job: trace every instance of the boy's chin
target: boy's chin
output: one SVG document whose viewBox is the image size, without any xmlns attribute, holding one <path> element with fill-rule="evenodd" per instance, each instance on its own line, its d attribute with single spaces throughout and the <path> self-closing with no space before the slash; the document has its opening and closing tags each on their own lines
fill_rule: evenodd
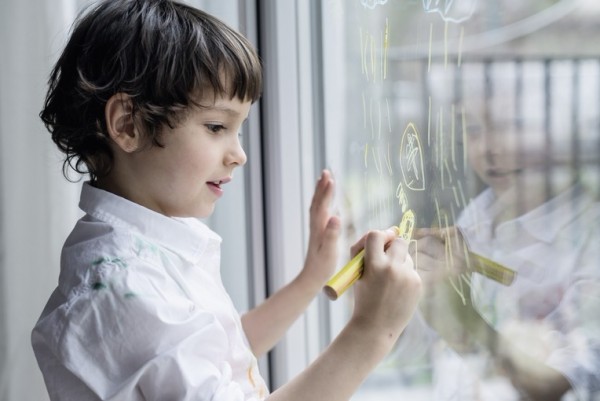
<svg viewBox="0 0 600 401">
<path fill-rule="evenodd" d="M 189 216 L 189 217 L 193 217 L 201 219 L 209 218 L 213 213 L 215 209 L 215 204 L 211 204 L 213 205 L 203 207 L 202 210 L 197 211 L 193 216 Z"/>
<path fill-rule="evenodd" d="M 213 205 L 209 207 L 206 206 L 201 208 L 190 210 L 180 210 L 170 214 L 170 217 L 179 218 L 193 218 L 202 219 L 209 218 L 213 214 L 215 206 Z"/>
</svg>

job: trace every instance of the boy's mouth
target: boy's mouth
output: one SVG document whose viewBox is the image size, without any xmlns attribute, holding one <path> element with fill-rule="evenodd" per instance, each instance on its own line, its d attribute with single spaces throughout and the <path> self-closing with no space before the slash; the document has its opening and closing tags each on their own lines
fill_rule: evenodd
<svg viewBox="0 0 600 401">
<path fill-rule="evenodd" d="M 216 190 L 221 191 L 221 185 L 227 183 L 231 181 L 231 177 L 226 177 L 226 178 L 213 181 L 208 181 L 207 184 L 208 185 L 212 188 Z"/>
<path fill-rule="evenodd" d="M 510 175 L 519 174 L 522 170 L 517 168 L 517 169 L 506 170 L 498 169 L 488 169 L 486 173 L 489 177 L 496 178 L 502 177 Z"/>
</svg>

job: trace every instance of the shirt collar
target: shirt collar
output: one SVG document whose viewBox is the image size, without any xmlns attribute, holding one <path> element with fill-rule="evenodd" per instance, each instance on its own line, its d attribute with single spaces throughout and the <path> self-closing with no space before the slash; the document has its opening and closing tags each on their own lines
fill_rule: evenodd
<svg viewBox="0 0 600 401">
<path fill-rule="evenodd" d="M 593 197 L 588 193 L 582 185 L 575 185 L 569 189 L 556 196 L 549 201 L 530 211 L 510 221 L 500 224 L 497 229 L 506 224 L 516 224 L 538 240 L 551 243 L 567 225 L 573 224 L 577 217 L 590 208 L 594 203 Z M 473 225 L 477 227 L 489 227 L 494 216 L 493 205 L 495 195 L 491 189 L 487 188 L 466 208 L 461 220 L 459 218 L 459 225 L 465 229 L 473 229 Z"/>
<path fill-rule="evenodd" d="M 545 242 L 550 243 L 570 224 L 574 223 L 578 217 L 592 206 L 594 202 L 592 196 L 580 185 L 575 185 L 568 190 L 558 195 L 552 199 L 533 210 L 519 217 L 517 220 L 531 235 Z M 590 222 L 583 222 L 587 226 Z"/>
<path fill-rule="evenodd" d="M 174 218 L 163 215 L 112 193 L 92 186 L 89 182 L 84 182 L 82 189 L 79 206 L 82 211 L 95 218 L 115 226 L 121 227 L 141 235 L 180 255 L 191 262 L 196 263 L 202 255 L 208 243 L 212 241 L 221 242 L 221 237 L 210 229 L 197 218 Z"/>
</svg>

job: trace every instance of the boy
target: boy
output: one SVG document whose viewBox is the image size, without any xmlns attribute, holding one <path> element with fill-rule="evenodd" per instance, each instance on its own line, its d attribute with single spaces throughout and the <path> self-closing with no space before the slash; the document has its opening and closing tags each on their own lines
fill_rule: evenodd
<svg viewBox="0 0 600 401">
<path fill-rule="evenodd" d="M 361 238 L 351 250 L 366 249 L 364 277 L 356 287 L 356 307 L 348 326 L 309 368 L 288 384 L 269 395 L 257 368 L 256 357 L 268 351 L 320 290 L 335 268 L 339 220 L 327 211 L 335 187 L 329 172 L 324 171 L 317 183 L 310 211 L 310 241 L 304 267 L 294 281 L 240 319 L 221 283 L 219 273 L 219 237 L 196 219 L 209 216 L 236 168 L 247 160 L 237 134 L 261 88 L 260 60 L 246 39 L 213 17 L 183 4 L 165 0 L 102 1 L 79 19 L 50 77 L 50 87 L 41 116 L 58 147 L 66 154 L 65 166 L 90 175 L 90 181 L 83 185 L 80 207 L 87 214 L 79 221 L 63 247 L 60 280 L 32 334 L 33 347 L 52 400 L 280 400 L 346 400 L 393 345 L 413 313 L 420 291 L 420 280 L 407 253 L 407 243 L 394 237 L 393 231 L 372 231 Z M 398 302 L 397 293 L 404 294 L 403 302 Z"/>
</svg>

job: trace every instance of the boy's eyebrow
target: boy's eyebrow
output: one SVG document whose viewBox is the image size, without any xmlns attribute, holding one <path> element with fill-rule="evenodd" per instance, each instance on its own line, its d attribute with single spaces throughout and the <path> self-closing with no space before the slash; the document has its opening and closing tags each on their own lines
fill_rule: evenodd
<svg viewBox="0 0 600 401">
<path fill-rule="evenodd" d="M 234 109 L 230 108 L 226 106 L 210 106 L 212 107 L 208 107 L 208 109 L 218 111 L 223 112 L 232 116 L 236 117 L 240 115 L 240 112 Z"/>
</svg>

